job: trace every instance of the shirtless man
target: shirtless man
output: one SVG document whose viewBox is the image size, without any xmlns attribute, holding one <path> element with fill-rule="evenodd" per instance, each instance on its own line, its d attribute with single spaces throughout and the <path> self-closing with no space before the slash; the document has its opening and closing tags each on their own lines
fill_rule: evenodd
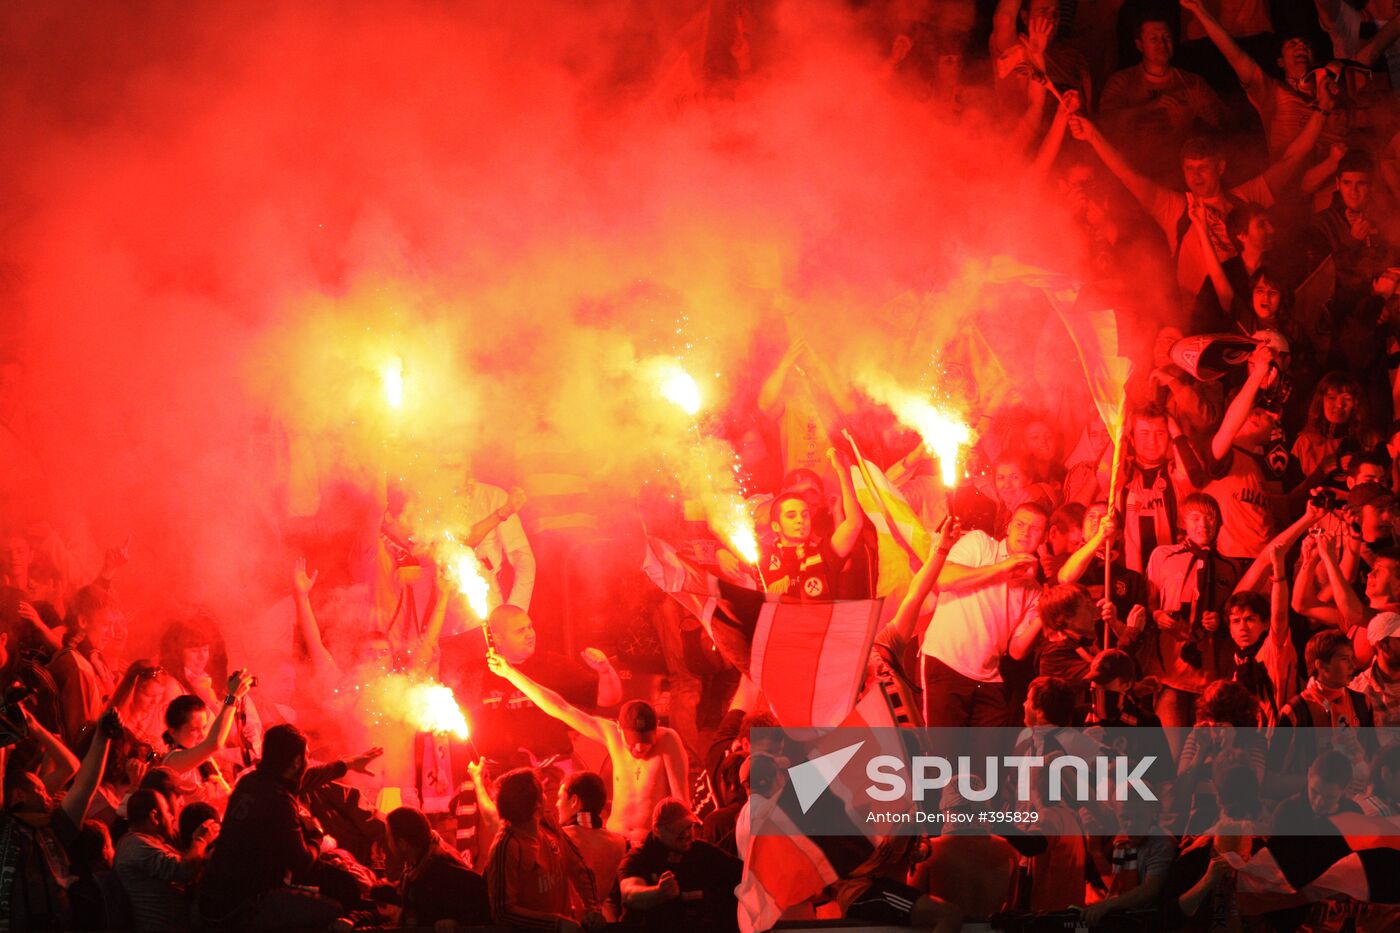
<svg viewBox="0 0 1400 933">
<path fill-rule="evenodd" d="M 650 830 L 652 813 L 656 804 L 667 796 L 687 796 L 688 760 L 679 735 L 672 729 L 659 727 L 654 709 L 645 702 L 634 700 L 622 705 L 616 722 L 582 712 L 553 691 L 534 682 L 498 655 L 493 653 L 487 658 L 491 671 L 517 688 L 539 708 L 581 734 L 605 745 L 612 761 L 612 807 L 607 822 L 607 829 L 626 835 L 634 845 L 641 845 Z"/>
</svg>

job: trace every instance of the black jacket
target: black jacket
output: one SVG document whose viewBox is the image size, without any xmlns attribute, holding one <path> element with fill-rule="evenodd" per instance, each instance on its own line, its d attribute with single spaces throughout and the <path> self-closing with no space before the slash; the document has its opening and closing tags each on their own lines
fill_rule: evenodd
<svg viewBox="0 0 1400 933">
<path fill-rule="evenodd" d="M 308 838 L 314 831 L 312 818 L 296 799 L 296 785 L 261 770 L 254 770 L 239 781 L 229 799 L 218 841 L 206 870 L 198 901 L 201 915 L 215 921 L 226 918 L 267 892 L 283 886 L 293 873 L 305 871 L 316 861 L 318 851 Z"/>
</svg>

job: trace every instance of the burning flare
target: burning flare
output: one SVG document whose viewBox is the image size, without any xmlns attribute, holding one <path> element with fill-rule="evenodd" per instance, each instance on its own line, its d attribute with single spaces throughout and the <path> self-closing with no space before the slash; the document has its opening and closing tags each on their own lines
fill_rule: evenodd
<svg viewBox="0 0 1400 933">
<path fill-rule="evenodd" d="M 381 375 L 386 403 L 395 410 L 401 409 L 404 401 L 404 385 L 402 361 L 396 357 L 387 362 L 381 371 Z"/>
<path fill-rule="evenodd" d="M 444 534 L 447 543 L 441 548 L 442 564 L 446 567 L 449 580 L 466 601 L 470 609 L 478 619 L 485 621 L 489 614 L 489 598 L 490 587 L 480 563 L 471 549 L 458 542 L 450 532 Z"/>
<path fill-rule="evenodd" d="M 449 687 L 432 680 L 418 680 L 403 674 L 394 673 L 385 676 L 369 684 L 366 689 L 371 701 L 384 718 L 405 724 L 419 731 L 450 735 L 460 740 L 466 740 L 470 733 L 465 717 Z"/>
<path fill-rule="evenodd" d="M 961 420 L 927 403 L 920 403 L 913 413 L 914 422 L 911 426 L 921 435 L 925 444 L 939 459 L 944 485 L 950 488 L 956 486 L 959 478 L 958 460 L 960 449 L 971 441 L 971 431 Z M 905 416 L 895 412 L 904 421 Z"/>
<path fill-rule="evenodd" d="M 759 558 L 759 547 L 752 519 L 749 514 L 746 503 L 740 498 L 736 496 L 725 504 L 718 502 L 711 504 L 717 514 L 711 517 L 710 523 L 717 535 L 729 545 L 731 549 L 750 565 L 757 565 Z"/>
<path fill-rule="evenodd" d="M 692 376 L 674 359 L 661 357 L 653 360 L 650 365 L 661 397 L 672 403 L 690 416 L 696 415 L 703 407 L 703 398 L 700 388 Z"/>
<path fill-rule="evenodd" d="M 936 456 L 940 463 L 943 484 L 950 489 L 958 484 L 959 466 L 958 459 L 961 448 L 972 443 L 974 439 L 971 429 L 956 415 L 918 395 L 901 388 L 885 379 L 864 379 L 866 391 L 876 400 L 887 406 L 901 423 L 919 434 L 926 448 Z"/>
</svg>

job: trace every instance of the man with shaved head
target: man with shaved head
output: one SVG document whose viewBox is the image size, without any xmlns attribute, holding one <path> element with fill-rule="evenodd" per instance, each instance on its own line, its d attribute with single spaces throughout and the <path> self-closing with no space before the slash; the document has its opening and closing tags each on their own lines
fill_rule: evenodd
<svg viewBox="0 0 1400 933">
<path fill-rule="evenodd" d="M 556 756 L 566 759 L 572 754 L 572 743 L 567 727 L 535 706 L 521 691 L 486 669 L 486 639 L 480 631 L 444 640 L 444 674 L 456 689 L 471 723 L 473 745 L 493 763 L 492 769 L 500 772 Z M 621 682 L 615 669 L 601 649 L 589 648 L 574 658 L 540 648 L 533 619 L 522 609 L 506 602 L 492 611 L 487 624 L 494 651 L 532 679 L 566 698 L 571 704 L 587 710 L 607 710 L 621 700 Z"/>
</svg>

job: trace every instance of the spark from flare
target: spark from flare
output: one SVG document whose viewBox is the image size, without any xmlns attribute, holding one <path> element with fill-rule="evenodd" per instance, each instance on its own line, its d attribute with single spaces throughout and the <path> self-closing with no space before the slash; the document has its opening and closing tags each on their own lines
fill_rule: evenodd
<svg viewBox="0 0 1400 933">
<path fill-rule="evenodd" d="M 718 535 L 741 557 L 750 565 L 756 565 L 759 559 L 759 548 L 756 534 L 745 502 L 736 495 L 726 503 L 716 503 L 718 515 L 710 521 Z"/>
<path fill-rule="evenodd" d="M 460 740 L 465 740 L 471 735 L 465 717 L 450 688 L 436 681 L 416 679 L 403 674 L 392 673 L 370 683 L 367 687 L 368 696 L 384 717 L 410 726 L 418 731 L 450 735 Z"/>
</svg>

